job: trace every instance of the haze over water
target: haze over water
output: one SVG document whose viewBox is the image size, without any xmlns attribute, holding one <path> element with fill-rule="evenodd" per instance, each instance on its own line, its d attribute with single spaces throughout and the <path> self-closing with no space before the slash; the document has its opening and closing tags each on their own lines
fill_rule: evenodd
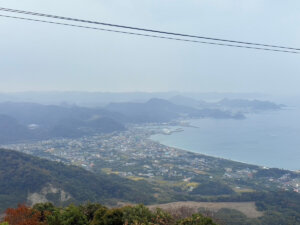
<svg viewBox="0 0 300 225">
<path fill-rule="evenodd" d="M 200 128 L 184 128 L 184 132 L 174 133 L 171 135 L 155 135 L 151 138 L 163 144 L 199 153 L 248 163 L 262 166 L 282 168 L 292 170 L 300 170 L 300 121 L 299 117 L 300 113 L 300 108 L 292 108 L 279 111 L 247 115 L 247 119 L 241 120 L 230 120 L 226 119 L 222 120 L 208 119 L 190 120 L 191 124 Z"/>
</svg>

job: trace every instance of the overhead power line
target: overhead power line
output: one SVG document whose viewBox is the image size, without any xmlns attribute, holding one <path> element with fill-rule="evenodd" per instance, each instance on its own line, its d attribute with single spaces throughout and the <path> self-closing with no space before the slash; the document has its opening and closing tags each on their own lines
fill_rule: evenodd
<svg viewBox="0 0 300 225">
<path fill-rule="evenodd" d="M 300 51 L 300 48 L 296 48 L 283 46 L 264 44 L 261 43 L 247 42 L 232 40 L 216 38 L 208 37 L 193 35 L 178 33 L 163 31 L 155 30 L 151 29 L 128 26 L 114 24 L 95 21 L 86 20 L 60 16 L 47 14 L 40 13 L 28 11 L 5 8 L 1 8 L 0 6 L 0 10 L 10 12 L 24 14 L 51 18 L 65 20 L 73 21 L 77 22 L 90 23 L 99 25 L 108 26 L 127 29 L 142 31 L 149 32 L 171 35 L 180 36 L 192 38 L 204 39 L 216 41 L 228 42 L 240 44 L 251 45 L 261 46 L 266 47 L 279 48 L 284 49 L 295 50 Z"/>
<path fill-rule="evenodd" d="M 176 38 L 163 36 L 154 35 L 139 33 L 130 32 L 124 31 L 107 29 L 95 27 L 86 26 L 80 25 L 63 23 L 50 21 L 20 17 L 13 16 L 3 15 L 0 14 L 0 17 L 3 17 L 17 19 L 30 21 L 39 22 L 51 24 L 68 26 L 73 27 L 89 29 L 96 30 L 111 32 L 125 34 L 140 36 L 155 38 L 165 39 L 170 40 L 188 42 L 204 44 L 214 45 L 231 47 L 242 48 L 270 51 L 281 52 L 289 53 L 300 54 L 300 52 L 283 50 L 254 47 L 248 46 L 236 45 L 221 43 L 212 42 L 202 41 L 187 39 Z"/>
<path fill-rule="evenodd" d="M 300 50 L 299 48 L 290 47 L 256 43 L 239 41 L 223 39 L 207 37 L 199 36 L 177 33 L 155 30 L 135 27 L 113 24 L 94 21 L 72 18 L 40 13 L 33 12 L 13 9 L 5 8 L 0 7 L 0 11 L 10 12 L 35 16 L 51 18 L 55 19 L 72 21 L 77 22 L 113 27 L 140 31 L 175 36 L 179 36 L 187 38 L 194 38 L 198 39 L 211 40 L 209 41 L 202 41 L 189 39 L 185 39 L 166 36 L 162 36 L 143 33 L 138 33 L 119 30 L 115 30 L 100 28 L 72 24 L 56 22 L 36 19 L 21 17 L 5 15 L 0 15 L 0 16 L 10 18 L 32 21 L 62 25 L 83 28 L 98 30 L 127 34 L 149 37 L 181 41 L 198 43 L 215 45 L 233 47 L 261 50 L 280 52 L 292 53 L 299 54 Z M 215 42 L 209 42 L 213 40 Z"/>
</svg>

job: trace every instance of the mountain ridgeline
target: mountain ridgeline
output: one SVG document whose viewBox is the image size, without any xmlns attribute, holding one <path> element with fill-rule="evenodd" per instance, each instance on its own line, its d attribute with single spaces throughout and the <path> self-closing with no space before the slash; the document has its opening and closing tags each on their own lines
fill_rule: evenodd
<svg viewBox="0 0 300 225">
<path fill-rule="evenodd" d="M 65 105 L 44 105 L 33 103 L 18 103 L 8 102 L 0 103 L 0 144 L 4 144 L 32 140 L 40 140 L 54 138 L 71 138 L 98 133 L 106 133 L 117 132 L 125 130 L 128 123 L 162 123 L 180 119 L 203 118 L 226 119 L 241 119 L 245 118 L 244 112 L 248 112 L 251 110 L 277 110 L 283 106 L 269 102 L 242 100 L 233 100 L 225 99 L 219 102 L 211 103 L 199 101 L 182 96 L 176 96 L 168 100 L 155 98 L 151 99 L 144 103 L 125 102 L 111 103 L 104 107 L 89 108 L 85 107 Z"/>
<path fill-rule="evenodd" d="M 105 109 L 125 115 L 129 121 L 137 123 L 158 122 L 168 122 L 180 118 L 203 118 L 207 117 L 214 118 L 224 118 L 239 119 L 243 118 L 243 115 L 238 113 L 232 113 L 229 111 L 225 111 L 218 109 L 212 109 L 206 108 L 200 109 L 182 105 L 175 104 L 169 101 L 161 99 L 152 99 L 145 103 L 110 103 Z"/>
<path fill-rule="evenodd" d="M 108 133 L 116 131 L 121 131 L 125 129 L 125 127 L 122 122 L 118 122 L 122 120 L 122 115 L 117 115 L 104 109 L 95 108 L 95 109 L 73 106 L 64 107 L 64 106 L 45 105 L 30 103 L 0 103 L 0 143 L 4 144 L 21 141 L 49 139 L 51 138 L 72 137 L 78 137 L 98 132 L 99 133 Z"/>
<path fill-rule="evenodd" d="M 116 175 L 107 175 L 99 172 L 95 174 L 78 167 L 66 165 L 38 158 L 14 151 L 8 150 L 0 149 L 0 157 L 1 161 L 0 166 L 0 212 L 3 212 L 6 208 L 15 206 L 19 203 L 33 204 L 39 202 L 51 201 L 58 205 L 65 205 L 71 203 L 79 203 L 87 201 L 94 201 L 114 204 L 116 201 L 124 201 L 149 203 L 155 201 L 152 195 L 154 192 L 152 185 L 144 181 L 133 181 L 122 178 Z"/>
</svg>

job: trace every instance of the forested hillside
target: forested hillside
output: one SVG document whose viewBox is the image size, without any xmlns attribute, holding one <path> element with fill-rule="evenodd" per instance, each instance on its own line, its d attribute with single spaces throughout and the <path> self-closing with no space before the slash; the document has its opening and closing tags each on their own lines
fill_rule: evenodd
<svg viewBox="0 0 300 225">
<path fill-rule="evenodd" d="M 300 224 L 300 217 L 299 213 L 300 205 L 300 197 L 298 193 L 283 191 L 271 191 L 243 193 L 235 193 L 223 186 L 217 183 L 211 182 L 207 184 L 204 180 L 201 185 L 191 193 L 184 193 L 171 186 L 162 184 L 158 187 L 156 184 L 143 181 L 134 181 L 123 178 L 116 175 L 108 175 L 100 173 L 96 174 L 74 166 L 70 166 L 34 157 L 15 151 L 0 149 L 0 194 L 0 212 L 4 212 L 5 209 L 15 207 L 20 203 L 26 203 L 32 205 L 39 202 L 46 202 L 51 201 L 57 206 L 65 206 L 71 203 L 79 204 L 88 201 L 96 202 L 107 205 L 115 205 L 120 202 L 140 203 L 149 204 L 159 202 L 194 201 L 203 202 L 255 202 L 257 209 L 261 211 L 263 216 L 259 218 L 249 219 L 241 212 L 234 210 L 222 209 L 215 213 L 214 217 L 219 220 L 227 222 L 223 224 L 259 224 L 264 225 L 287 224 Z M 219 196 L 207 196 L 207 186 L 211 186 L 209 194 L 214 194 L 215 192 L 226 191 Z M 161 195 L 162 199 L 157 198 Z"/>
<path fill-rule="evenodd" d="M 42 140 L 54 138 L 70 138 L 79 137 L 96 133 L 109 133 L 117 131 L 122 131 L 126 128 L 123 123 L 124 119 L 123 116 L 100 108 L 93 108 L 95 109 L 73 106 L 65 106 L 45 105 L 30 103 L 15 103 L 7 102 L 5 103 L 0 103 L 0 144 L 13 143 L 23 141 Z"/>
<path fill-rule="evenodd" d="M 122 178 L 115 175 L 97 174 L 92 173 L 78 167 L 72 166 L 68 166 L 58 163 L 34 157 L 13 151 L 0 149 L 0 154 L 0 207 L 0 212 L 3 212 L 6 208 L 15 206 L 19 203 L 34 203 L 39 200 L 46 201 L 51 201 L 59 205 L 64 205 L 72 202 L 77 203 L 87 201 L 92 201 L 110 203 L 115 203 L 120 200 L 124 201 L 149 203 L 153 201 L 152 193 L 154 193 L 151 185 L 143 181 L 133 181 Z"/>
<path fill-rule="evenodd" d="M 180 119 L 201 118 L 230 119 L 245 119 L 244 112 L 271 110 L 277 110 L 281 108 L 281 105 L 277 105 L 271 102 L 240 100 L 223 100 L 219 102 L 211 103 L 204 102 L 182 97 L 176 97 L 169 100 L 154 98 L 144 103 L 126 102 L 121 102 L 111 103 L 104 107 L 97 107 L 91 108 L 72 105 L 45 105 L 33 103 L 26 103 L 4 102 L 0 103 L 0 144 L 4 144 L 36 140 L 42 140 L 54 138 L 74 138 L 97 133 L 109 133 L 122 131 L 126 129 L 126 124 L 131 123 L 139 124 L 142 123 L 161 123 L 168 122 Z"/>
</svg>

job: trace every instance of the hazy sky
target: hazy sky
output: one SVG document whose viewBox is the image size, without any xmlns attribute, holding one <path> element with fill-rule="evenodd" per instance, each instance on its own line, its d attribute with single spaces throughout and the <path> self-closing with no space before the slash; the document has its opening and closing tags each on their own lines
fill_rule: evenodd
<svg viewBox="0 0 300 225">
<path fill-rule="evenodd" d="M 300 94 L 300 55 L 259 51 L 211 46 L 139 37 L 53 25 L 14 20 L 0 17 L 0 91 L 52 90 L 123 91 L 169 91 L 174 90 L 207 92 L 211 91 L 228 92 L 252 92 Z M 300 48 L 300 1 L 282 0 L 139 0 L 5 0 L 0 0 L 0 7 L 6 7 L 47 13 L 106 22 L 215 37 L 298 47 Z"/>
</svg>

